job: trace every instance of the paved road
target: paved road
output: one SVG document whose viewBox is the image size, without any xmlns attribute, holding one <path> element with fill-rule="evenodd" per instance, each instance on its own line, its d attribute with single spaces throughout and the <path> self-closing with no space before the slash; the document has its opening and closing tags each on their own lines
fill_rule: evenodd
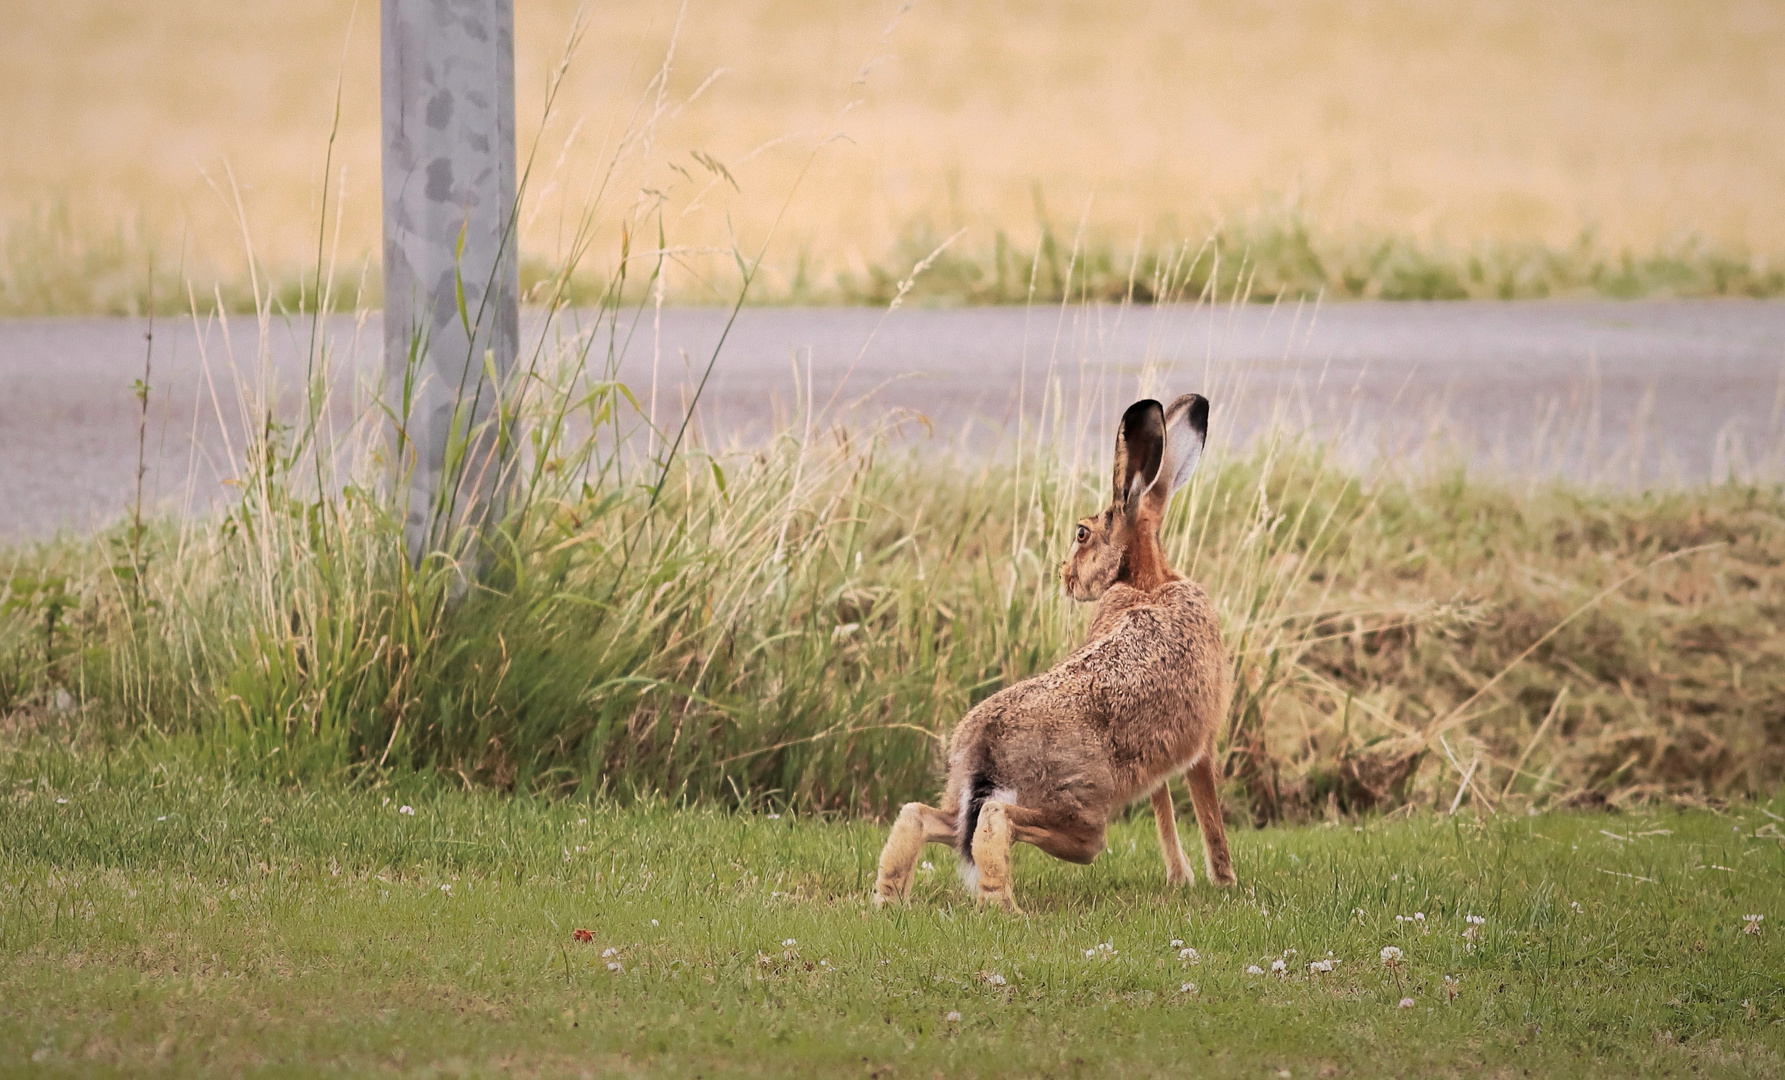
<svg viewBox="0 0 1785 1080">
<path fill-rule="evenodd" d="M 1785 430 L 1785 302 L 1367 303 L 1310 306 L 921 310 L 745 310 L 724 345 L 700 413 L 710 441 L 758 439 L 779 421 L 805 422 L 803 385 L 827 418 L 860 424 L 902 409 L 925 420 L 905 429 L 939 447 L 980 453 L 1007 442 L 1020 414 L 1027 433 L 1055 423 L 1068 441 L 1083 432 L 1102 453 L 1110 418 L 1140 390 L 1161 395 L 1197 389 L 1214 398 L 1217 435 L 1239 443 L 1275 422 L 1341 439 L 1353 454 L 1409 457 L 1445 447 L 1487 468 L 1570 475 L 1626 485 L 1777 469 Z M 139 319 L 0 321 L 0 535 L 30 536 L 86 527 L 118 515 L 129 501 L 136 469 L 137 413 L 129 385 L 142 374 L 145 324 Z M 300 385 L 310 351 L 308 323 L 162 320 L 155 331 L 146 487 L 151 500 L 167 508 L 209 506 L 226 495 L 232 448 L 242 445 L 242 387 Z M 648 400 L 655 360 L 660 420 L 671 417 L 716 345 L 726 313 L 697 309 L 646 313 L 617 354 L 621 377 Z M 328 320 L 324 332 L 345 384 L 372 380 L 381 336 L 377 318 Z"/>
</svg>

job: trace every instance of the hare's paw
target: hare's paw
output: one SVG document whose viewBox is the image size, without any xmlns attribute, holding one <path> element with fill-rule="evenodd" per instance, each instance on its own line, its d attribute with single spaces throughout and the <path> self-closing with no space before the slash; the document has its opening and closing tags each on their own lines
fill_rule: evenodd
<svg viewBox="0 0 1785 1080">
<path fill-rule="evenodd" d="M 1208 853 L 1205 868 L 1209 880 L 1214 884 L 1221 887 L 1230 887 L 1237 883 L 1229 853 L 1224 842 L 1219 847 Z"/>
<path fill-rule="evenodd" d="M 1194 885 L 1195 877 L 1187 859 L 1180 856 L 1180 860 L 1167 864 L 1166 875 L 1168 886 L 1175 888 L 1188 888 Z"/>
<path fill-rule="evenodd" d="M 883 871 L 876 883 L 873 899 L 874 907 L 881 908 L 891 904 L 902 904 L 907 900 L 913 879 L 909 872 L 901 874 L 889 874 Z"/>
<path fill-rule="evenodd" d="M 1010 886 L 1006 885 L 1000 888 L 986 888 L 982 886 L 977 893 L 977 900 L 980 908 L 993 908 L 1010 914 L 1019 915 L 1024 914 L 1015 901 Z"/>
</svg>

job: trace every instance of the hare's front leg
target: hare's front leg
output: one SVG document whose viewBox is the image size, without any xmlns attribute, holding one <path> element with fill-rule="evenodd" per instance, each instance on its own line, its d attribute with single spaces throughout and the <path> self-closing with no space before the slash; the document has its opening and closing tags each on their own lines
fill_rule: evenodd
<svg viewBox="0 0 1785 1080">
<path fill-rule="evenodd" d="M 913 801 L 903 806 L 880 856 L 874 902 L 877 908 L 890 902 L 901 901 L 908 895 L 915 866 L 925 844 L 932 842 L 952 843 L 955 838 L 953 818 L 941 810 Z"/>
<path fill-rule="evenodd" d="M 1155 815 L 1161 851 L 1165 861 L 1168 884 L 1175 886 L 1187 886 L 1193 883 L 1194 876 L 1180 840 L 1176 825 L 1174 801 L 1170 791 L 1169 778 L 1152 794 L 1151 803 Z"/>
<path fill-rule="evenodd" d="M 1225 886 L 1234 884 L 1236 880 L 1231 861 L 1212 757 L 1206 754 L 1185 773 L 1204 847 L 1206 869 L 1210 880 L 1215 884 Z"/>
</svg>

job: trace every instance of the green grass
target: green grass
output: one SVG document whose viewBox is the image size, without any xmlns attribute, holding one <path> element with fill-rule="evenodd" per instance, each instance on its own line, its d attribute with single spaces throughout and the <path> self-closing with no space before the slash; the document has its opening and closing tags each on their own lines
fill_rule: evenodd
<svg viewBox="0 0 1785 1080">
<path fill-rule="evenodd" d="M 1785 839 L 1768 808 L 1448 817 L 1428 814 L 1236 833 L 1237 889 L 1168 890 L 1146 817 L 1116 827 L 1109 850 L 1090 868 L 1069 867 L 1022 848 L 1016 867 L 1024 918 L 976 912 L 953 879 L 951 855 L 934 847 L 910 908 L 876 913 L 866 901 L 883 827 L 870 823 L 464 793 L 418 781 L 359 791 L 239 785 L 187 767 L 53 747 L 43 737 L 6 740 L 0 773 L 0 1072 L 106 1074 L 821 1076 L 1320 1075 L 1779 1075 L 1785 1052 Z M 1332 974 L 1310 975 L 1307 964 L 1330 954 L 1340 962 Z M 1244 973 L 1286 956 L 1288 975 Z M 1760 936 L 1742 933 L 1747 914 L 1767 915 Z M 1476 942 L 1465 941 L 1466 915 L 1485 917 Z M 1199 963 L 1180 960 L 1173 938 L 1199 950 Z M 1389 944 L 1404 952 L 1394 970 L 1378 958 Z"/>
</svg>

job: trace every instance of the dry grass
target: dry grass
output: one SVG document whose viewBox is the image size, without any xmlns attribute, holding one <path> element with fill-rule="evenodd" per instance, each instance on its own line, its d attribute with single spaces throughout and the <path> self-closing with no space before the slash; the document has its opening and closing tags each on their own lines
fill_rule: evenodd
<svg viewBox="0 0 1785 1080">
<path fill-rule="evenodd" d="M 632 120 L 656 115 L 607 183 L 610 211 L 662 191 L 671 233 L 683 247 L 758 245 L 787 205 L 763 279 L 764 295 L 835 297 L 839 272 L 850 275 L 844 294 L 873 295 L 873 269 L 899 261 L 913 233 L 943 238 L 964 227 L 959 251 L 990 253 L 1001 230 L 1018 251 L 1034 252 L 1044 217 L 1067 245 L 1078 229 L 1114 253 L 1200 236 L 1209 223 L 1291 206 L 1337 245 L 1392 235 L 1463 252 L 1482 244 L 1567 246 L 1588 229 L 1609 252 L 1675 250 L 1690 236 L 1733 255 L 1785 252 L 1785 207 L 1771 194 L 1785 160 L 1785 12 L 1765 2 L 1464 0 L 1280 0 L 1265 4 L 997 5 L 945 0 L 898 13 L 890 3 L 706 3 L 686 7 L 661 99 L 653 85 L 679 18 L 673 2 L 603 4 L 590 12 L 587 41 L 540 143 L 523 246 L 546 265 L 563 264 L 578 219 Z M 317 212 L 325 186 L 345 197 L 338 252 L 347 265 L 377 252 L 377 5 L 335 0 L 304 5 L 191 4 L 150 8 L 103 0 L 72 0 L 14 11 L 0 49 L 0 229 L 8 238 L 0 285 L 14 311 L 101 306 L 90 279 L 139 267 L 153 246 L 165 266 L 185 255 L 190 277 L 244 285 L 242 215 L 271 278 L 288 279 L 315 258 Z M 561 57 L 574 3 L 523 4 L 517 36 L 522 153 L 536 140 L 548 73 Z M 688 256 L 669 284 L 683 299 L 719 298 L 704 274 L 731 262 Z M 604 213 L 588 269 L 611 270 L 622 213 Z M 343 104 L 333 177 L 322 175 L 338 74 Z M 690 156 L 697 149 L 724 163 L 739 190 Z M 60 232 L 44 224 L 57 211 L 70 219 Z"/>
</svg>

